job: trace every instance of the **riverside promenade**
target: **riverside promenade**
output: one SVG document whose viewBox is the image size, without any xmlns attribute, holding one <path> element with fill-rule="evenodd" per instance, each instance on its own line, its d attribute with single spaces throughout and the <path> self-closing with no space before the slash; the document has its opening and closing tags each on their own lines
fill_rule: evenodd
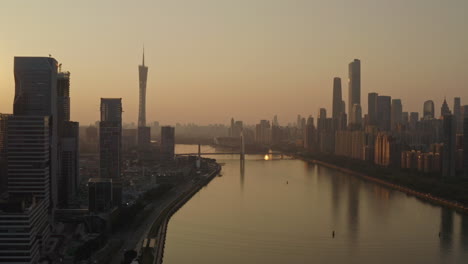
<svg viewBox="0 0 468 264">
<path fill-rule="evenodd" d="M 174 213 L 175 213 L 200 190 L 210 182 L 221 170 L 221 165 L 214 162 L 209 163 L 209 171 L 202 175 L 200 177 L 198 181 L 189 183 L 183 188 L 179 190 L 178 198 L 167 204 L 157 217 L 155 219 L 147 234 L 142 239 L 138 245 L 138 252 L 140 263 L 147 264 L 151 264 L 155 263 L 159 264 L 163 262 L 164 249 L 166 236 L 167 227 L 170 219 Z"/>
</svg>

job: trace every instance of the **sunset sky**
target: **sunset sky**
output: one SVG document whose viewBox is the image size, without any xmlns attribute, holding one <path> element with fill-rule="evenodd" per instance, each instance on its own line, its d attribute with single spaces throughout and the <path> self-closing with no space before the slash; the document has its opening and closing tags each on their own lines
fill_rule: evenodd
<svg viewBox="0 0 468 264">
<path fill-rule="evenodd" d="M 454 96 L 461 96 L 463 106 L 468 103 L 468 0 L 322 0 L 166 0 L 130 1 L 126 0 L 34 1 L 17 0 L 0 2 L 0 113 L 11 113 L 14 93 L 13 56 L 46 56 L 50 54 L 63 64 L 63 69 L 71 72 L 71 91 L 72 119 L 86 125 L 98 120 L 100 97 L 123 97 L 124 122 L 136 122 L 138 109 L 138 66 L 141 62 L 143 44 L 146 51 L 146 63 L 149 68 L 147 95 L 147 122 L 157 120 L 164 124 L 195 122 L 201 124 L 229 122 L 231 117 L 253 124 L 262 119 L 271 119 L 276 113 L 282 125 L 295 120 L 297 114 L 316 116 L 320 107 L 326 107 L 331 116 L 333 76 L 342 77 L 344 101 L 348 97 L 347 74 L 348 63 L 358 57 L 362 63 L 362 84 L 361 97 L 363 112 L 367 113 L 367 93 L 374 92 L 402 99 L 404 111 L 422 111 L 423 100 L 432 99 L 436 102 L 436 114 L 440 115 L 440 107 L 445 95 L 452 109 Z"/>
</svg>

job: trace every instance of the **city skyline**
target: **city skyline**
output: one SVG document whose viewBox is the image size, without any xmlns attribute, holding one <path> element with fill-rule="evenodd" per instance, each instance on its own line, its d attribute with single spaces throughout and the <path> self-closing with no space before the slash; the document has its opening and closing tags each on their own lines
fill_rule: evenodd
<svg viewBox="0 0 468 264">
<path fill-rule="evenodd" d="M 332 81 L 335 76 L 343 79 L 343 100 L 348 103 L 347 64 L 356 57 L 362 61 L 361 108 L 367 110 L 367 93 L 374 92 L 402 99 L 403 111 L 422 113 L 422 106 L 425 100 L 434 100 L 437 117 L 445 96 L 451 109 L 454 97 L 461 97 L 462 105 L 468 96 L 466 87 L 468 66 L 463 63 L 468 57 L 468 37 L 463 32 L 464 11 L 468 7 L 468 3 L 458 0 L 442 6 L 435 1 L 396 1 L 374 6 L 371 1 L 360 1 L 352 8 L 348 3 L 299 1 L 293 6 L 277 1 L 268 1 L 269 5 L 264 7 L 265 1 L 227 3 L 222 1 L 202 1 L 197 5 L 186 1 L 181 13 L 182 3 L 144 3 L 140 6 L 124 3 L 108 12 L 104 2 L 89 6 L 51 1 L 51 7 L 34 2 L 26 7 L 15 3 L 6 3 L 0 12 L 1 22 L 6 41 L 0 44 L 0 82 L 0 113 L 13 113 L 14 77 L 11 70 L 14 56 L 46 56 L 50 54 L 63 64 L 63 68 L 72 72 L 72 119 L 86 125 L 99 120 L 99 97 L 122 97 L 124 106 L 123 123 L 137 122 L 138 110 L 138 76 L 134 66 L 141 61 L 141 47 L 144 41 L 148 51 L 145 55 L 153 70 L 148 75 L 147 122 L 158 121 L 163 124 L 188 123 L 208 124 L 213 123 L 228 124 L 232 116 L 250 125 L 261 119 L 271 119 L 276 113 L 282 125 L 293 121 L 298 113 L 304 116 L 315 113 L 320 108 L 332 109 Z M 58 16 L 41 16 L 40 27 L 53 26 L 59 34 L 46 38 L 38 38 L 30 19 L 37 18 L 45 8 Z M 335 10 L 337 18 L 321 30 L 319 21 Z M 351 21 L 345 11 L 351 7 L 360 21 Z M 17 24 L 8 23 L 12 13 L 20 17 Z M 92 44 L 74 45 L 91 37 L 95 40 Z M 89 16 L 89 21 L 82 22 L 78 10 Z M 30 34 L 19 34 L 27 24 Z M 215 25 L 213 21 L 222 21 L 223 28 Z M 245 21 L 238 21 L 239 14 L 245 17 Z M 391 27 L 385 20 L 392 19 Z M 151 37 L 143 32 L 154 32 Z M 215 98 L 205 96 L 214 93 Z M 435 26 L 426 27 L 429 22 Z M 33 39 L 36 45 L 29 45 Z M 17 11 L 22 8 L 21 16 Z"/>
</svg>

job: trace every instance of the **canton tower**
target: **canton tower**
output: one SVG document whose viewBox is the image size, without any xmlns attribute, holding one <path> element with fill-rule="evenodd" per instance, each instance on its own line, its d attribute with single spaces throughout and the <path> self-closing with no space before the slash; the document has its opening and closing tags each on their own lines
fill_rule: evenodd
<svg viewBox="0 0 468 264">
<path fill-rule="evenodd" d="M 143 47 L 143 52 L 142 65 L 139 65 L 139 110 L 138 123 L 138 127 L 146 127 L 146 94 L 147 78 L 148 68 L 145 64 L 144 49 Z"/>
</svg>

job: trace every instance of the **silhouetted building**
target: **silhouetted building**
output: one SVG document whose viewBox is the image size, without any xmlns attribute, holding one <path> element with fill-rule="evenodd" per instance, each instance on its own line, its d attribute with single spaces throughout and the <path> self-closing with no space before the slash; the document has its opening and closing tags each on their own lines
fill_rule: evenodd
<svg viewBox="0 0 468 264">
<path fill-rule="evenodd" d="M 304 135 L 304 147 L 307 151 L 311 152 L 313 151 L 317 151 L 316 142 L 317 136 L 317 132 L 314 125 L 314 121 L 313 117 L 309 116 L 309 117 L 306 124 Z"/>
<path fill-rule="evenodd" d="M 441 108 L 441 117 L 444 117 L 446 115 L 451 115 L 451 112 L 449 108 L 445 98 L 444 97 L 444 101 Z"/>
<path fill-rule="evenodd" d="M 357 129 L 361 128 L 362 124 L 362 109 L 360 105 L 358 104 L 354 104 L 352 109 L 351 114 L 353 122 L 349 124 L 354 128 L 358 128 Z"/>
<path fill-rule="evenodd" d="M 125 152 L 127 152 L 133 149 L 137 146 L 137 138 L 138 129 L 132 128 L 128 128 L 126 129 L 122 129 L 122 150 Z"/>
<path fill-rule="evenodd" d="M 48 204 L 47 199 L 37 199 L 32 196 L 27 199 L 17 200 L 11 200 L 6 203 L 0 202 L 0 263 L 38 263 L 40 257 L 41 251 L 45 247 L 50 235 L 50 229 L 48 225 Z"/>
<path fill-rule="evenodd" d="M 352 109 L 355 104 L 356 104 L 360 105 L 361 103 L 360 99 L 361 93 L 361 64 L 360 60 L 356 59 L 354 61 L 349 64 L 349 82 L 348 87 L 349 85 L 348 100 L 348 114 L 352 113 Z M 353 120 L 353 115 L 350 114 L 350 118 L 349 123 L 356 123 L 356 120 Z"/>
<path fill-rule="evenodd" d="M 39 119 L 46 117 L 51 117 L 46 120 L 51 123 L 47 125 L 49 139 L 48 144 L 47 159 L 49 163 L 46 178 L 42 181 L 46 181 L 51 186 L 47 190 L 51 203 L 52 209 L 57 206 L 58 193 L 57 189 L 59 160 L 58 155 L 58 146 L 59 142 L 58 133 L 57 98 L 58 94 L 57 89 L 57 75 L 58 67 L 57 62 L 54 58 L 48 57 L 14 57 L 14 64 L 15 86 L 15 95 L 13 107 L 13 114 L 16 116 L 32 116 L 32 119 L 24 122 L 31 122 L 41 127 L 41 130 L 45 125 Z M 22 122 L 20 117 L 15 117 L 15 121 L 11 121 L 13 126 L 20 126 Z M 27 137 L 26 133 L 22 134 Z M 42 171 L 39 173 L 46 173 Z"/>
<path fill-rule="evenodd" d="M 57 105 L 58 109 L 57 114 L 57 127 L 59 139 L 58 143 L 58 153 L 59 159 L 57 180 L 58 190 L 58 206 L 65 207 L 69 204 L 71 200 L 76 194 L 79 182 L 79 122 L 70 122 L 70 111 L 71 107 L 70 102 L 70 72 L 63 72 L 59 71 L 57 77 L 57 86 L 58 100 Z"/>
<path fill-rule="evenodd" d="M 416 129 L 419 118 L 419 113 L 417 112 L 411 112 L 409 118 L 409 124 L 410 130 L 414 130 Z"/>
<path fill-rule="evenodd" d="M 151 142 L 151 128 L 146 126 L 142 127 L 138 127 L 138 145 L 140 149 L 148 148 L 150 146 Z"/>
<path fill-rule="evenodd" d="M 409 124 L 409 113 L 407 112 L 402 112 L 402 124 L 407 128 Z"/>
<path fill-rule="evenodd" d="M 450 114 L 443 115 L 443 139 L 444 137 L 443 144 L 444 142 L 443 151 L 443 177 L 455 177 L 455 159 L 456 161 L 455 152 L 456 154 L 455 145 L 455 136 L 456 132 L 454 116 Z"/>
<path fill-rule="evenodd" d="M 456 132 L 458 133 L 462 133 L 463 129 L 463 117 L 461 111 L 461 101 L 460 97 L 455 97 L 454 99 L 454 103 L 453 114 L 455 119 L 456 127 Z"/>
<path fill-rule="evenodd" d="M 261 120 L 259 124 L 256 125 L 255 132 L 255 142 L 258 144 L 269 145 L 271 142 L 271 129 L 270 122 L 267 120 Z M 298 122 L 300 122 L 300 126 L 301 128 L 306 127 L 302 119 Z"/>
<path fill-rule="evenodd" d="M 80 181 L 79 160 L 79 123 L 77 122 L 66 121 L 63 125 L 60 148 L 60 170 L 58 185 L 58 201 L 60 206 L 66 206 L 70 204 L 71 200 L 77 193 Z"/>
<path fill-rule="evenodd" d="M 167 161 L 173 160 L 175 156 L 175 128 L 170 126 L 163 126 L 161 129 L 161 159 Z"/>
<path fill-rule="evenodd" d="M 391 112 L 391 129 L 394 130 L 402 124 L 402 108 L 403 110 L 402 104 L 400 99 L 392 99 Z"/>
<path fill-rule="evenodd" d="M 465 176 L 468 176 L 468 116 L 466 116 L 465 118 L 464 116 L 463 127 L 464 132 L 463 137 L 463 160 Z"/>
<path fill-rule="evenodd" d="M 389 131 L 391 127 L 391 97 L 389 96 L 378 96 L 377 101 L 377 110 L 378 126 L 380 130 L 385 131 Z"/>
<path fill-rule="evenodd" d="M 88 209 L 90 213 L 101 213 L 105 212 L 109 210 L 114 207 L 113 196 L 113 183 L 112 179 L 106 178 L 90 178 L 88 181 L 88 199 L 89 203 L 88 205 Z"/>
<path fill-rule="evenodd" d="M 425 119 L 426 120 L 435 118 L 435 111 L 434 102 L 431 100 L 427 100 L 429 101 L 425 101 L 423 107 L 423 119 Z"/>
<path fill-rule="evenodd" d="M 337 77 L 334 78 L 333 88 L 333 92 L 332 111 L 332 116 L 334 124 L 334 125 L 337 129 L 339 127 L 338 123 L 342 112 L 342 90 L 341 79 Z"/>
<path fill-rule="evenodd" d="M 112 200 L 115 206 L 120 206 L 122 199 L 121 195 L 122 193 L 122 187 L 120 179 L 121 175 L 122 124 L 122 102 L 121 98 L 101 98 L 101 120 L 99 124 L 99 143 L 100 171 L 99 178 L 109 178 L 113 179 L 113 198 Z"/>
<path fill-rule="evenodd" d="M 17 116 L 15 115 L 8 118 L 7 137 L 7 159 L 8 193 L 12 197 L 20 199 L 33 196 L 45 200 L 47 208 L 50 203 L 50 194 L 51 190 L 50 183 L 51 180 L 50 175 L 50 118 L 47 116 Z"/>
<path fill-rule="evenodd" d="M 241 121 L 235 121 L 233 117 L 231 120 L 231 126 L 229 130 L 229 135 L 230 137 L 239 138 L 241 133 L 243 129 L 243 122 Z"/>
<path fill-rule="evenodd" d="M 7 165 L 7 134 L 8 120 L 11 115 L 9 114 L 0 114 L 0 195 L 1 195 L 7 191 L 8 182 Z"/>
<path fill-rule="evenodd" d="M 368 113 L 369 125 L 376 126 L 377 126 L 378 122 L 376 121 L 378 120 L 377 115 L 378 110 L 377 106 L 378 104 L 377 97 L 378 99 L 378 94 L 376 93 L 369 93 L 368 96 Z"/>
</svg>

